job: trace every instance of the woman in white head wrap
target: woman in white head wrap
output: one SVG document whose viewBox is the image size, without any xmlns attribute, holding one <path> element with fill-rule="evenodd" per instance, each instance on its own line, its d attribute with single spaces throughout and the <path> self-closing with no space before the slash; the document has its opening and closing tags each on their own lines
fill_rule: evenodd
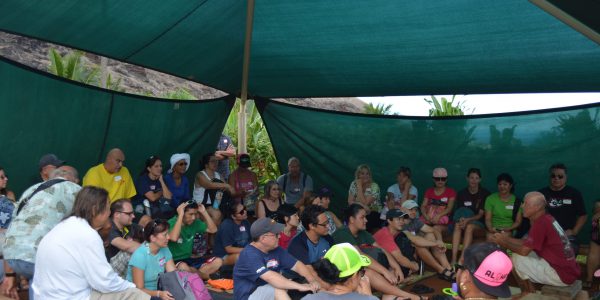
<svg viewBox="0 0 600 300">
<path fill-rule="evenodd" d="M 170 161 L 170 168 L 164 178 L 164 180 L 173 195 L 170 203 L 172 207 L 176 209 L 181 202 L 191 199 L 189 182 L 187 177 L 185 176 L 190 164 L 190 155 L 187 153 L 176 153 L 171 156 Z"/>
</svg>

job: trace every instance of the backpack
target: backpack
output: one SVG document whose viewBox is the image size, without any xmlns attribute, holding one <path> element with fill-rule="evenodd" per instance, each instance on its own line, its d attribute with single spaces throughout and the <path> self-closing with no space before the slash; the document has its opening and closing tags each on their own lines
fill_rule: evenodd
<svg viewBox="0 0 600 300">
<path fill-rule="evenodd" d="M 287 181 L 288 173 L 285 173 L 283 179 L 283 183 L 282 192 L 285 192 L 287 184 Z M 307 174 L 305 173 L 303 173 L 302 181 L 302 185 L 303 189 L 305 188 L 306 184 Z"/>
<path fill-rule="evenodd" d="M 170 292 L 176 300 L 212 300 L 212 298 L 198 274 L 182 271 L 173 271 L 159 274 L 158 285 L 158 290 L 165 290 Z"/>
</svg>

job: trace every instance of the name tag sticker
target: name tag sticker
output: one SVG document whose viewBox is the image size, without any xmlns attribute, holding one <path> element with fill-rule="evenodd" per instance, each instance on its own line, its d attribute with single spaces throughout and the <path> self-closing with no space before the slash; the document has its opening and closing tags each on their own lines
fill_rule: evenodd
<svg viewBox="0 0 600 300">
<path fill-rule="evenodd" d="M 239 230 L 242 232 L 245 232 L 246 231 L 245 226 L 240 226 Z"/>
<path fill-rule="evenodd" d="M 572 200 L 570 199 L 563 199 L 563 204 L 568 204 L 568 205 L 572 204 Z"/>
<path fill-rule="evenodd" d="M 508 210 L 512 210 L 513 209 L 513 205 L 507 205 L 505 208 Z"/>
<path fill-rule="evenodd" d="M 121 181 L 122 177 L 119 175 L 118 175 L 114 177 L 114 181 Z"/>
<path fill-rule="evenodd" d="M 276 259 L 272 259 L 268 261 L 266 265 L 268 269 L 269 268 L 277 268 L 279 265 L 278 261 Z"/>
<path fill-rule="evenodd" d="M 446 197 L 442 198 L 439 200 L 443 202 L 448 202 L 448 198 Z"/>
<path fill-rule="evenodd" d="M 471 206 L 472 204 L 472 202 L 470 201 L 465 201 L 464 204 L 466 206 Z"/>
</svg>

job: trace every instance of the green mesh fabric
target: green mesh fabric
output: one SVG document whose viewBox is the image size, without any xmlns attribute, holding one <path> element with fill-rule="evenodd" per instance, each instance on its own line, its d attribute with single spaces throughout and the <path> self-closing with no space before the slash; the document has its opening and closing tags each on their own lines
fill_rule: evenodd
<svg viewBox="0 0 600 300">
<path fill-rule="evenodd" d="M 339 213 L 341 209 L 347 206 L 348 189 L 354 177 L 355 167 L 366 162 L 371 168 L 374 181 L 378 183 L 383 195 L 389 186 L 395 183 L 396 173 L 400 166 L 411 167 L 413 183 L 418 188 L 420 201 L 426 189 L 432 186 L 432 170 L 436 167 L 445 167 L 449 174 L 448 185 L 458 191 L 466 186 L 466 171 L 472 167 L 480 168 L 483 176 L 482 185 L 492 192 L 497 191 L 496 176 L 504 171 L 510 173 L 515 181 L 515 194 L 520 198 L 527 192 L 539 189 L 549 184 L 548 167 L 557 162 L 564 162 L 568 167 L 568 183 L 582 192 L 589 215 L 593 214 L 593 203 L 600 198 L 600 162 L 597 157 L 600 146 L 600 103 L 571 109 L 538 111 L 525 114 L 504 114 L 445 119 L 420 117 L 377 116 L 342 113 L 303 108 L 265 100 L 256 102 L 273 144 L 282 172 L 286 171 L 287 159 L 294 155 L 299 158 L 305 171 L 313 177 L 316 188 L 327 185 L 335 192 L 332 209 Z M 589 240 L 589 221 L 580 238 Z"/>
<path fill-rule="evenodd" d="M 275 1 L 256 1 L 254 17 L 248 94 L 263 97 L 320 97 L 404 95 L 600 91 L 600 47 L 593 42 L 528 1 L 516 0 L 492 1 L 349 0 L 339 1 L 305 0 L 279 0 Z M 218 88 L 230 94 L 239 94 L 241 86 L 242 60 L 247 1 L 223 0 L 172 1 L 66 0 L 57 2 L 38 0 L 2 0 L 0 4 L 0 30 L 33 37 L 85 50 L 162 71 Z M 577 2 L 578 7 L 594 14 L 585 4 Z"/>
<path fill-rule="evenodd" d="M 0 127 L 1 146 L 0 165 L 5 169 L 9 178 L 9 188 L 19 194 L 28 186 L 39 181 L 38 161 L 44 153 L 53 153 L 77 168 L 82 178 L 88 168 L 104 160 L 107 151 L 114 147 L 119 147 L 126 153 L 126 164 L 135 179 L 143 168 L 146 158 L 153 154 L 162 157 L 164 171 L 170 166 L 169 159 L 173 153 L 188 152 L 193 158 L 188 174 L 191 179 L 198 168 L 197 162 L 204 153 L 213 152 L 235 99 L 230 96 L 209 101 L 177 101 L 157 99 L 106 91 L 66 81 L 2 59 L 0 63 L 0 107 L 2 123 Z"/>
</svg>

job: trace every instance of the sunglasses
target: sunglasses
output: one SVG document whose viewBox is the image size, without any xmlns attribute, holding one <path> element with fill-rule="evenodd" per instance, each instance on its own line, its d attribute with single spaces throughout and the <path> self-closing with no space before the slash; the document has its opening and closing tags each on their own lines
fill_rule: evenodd
<svg viewBox="0 0 600 300">
<path fill-rule="evenodd" d="M 557 174 L 552 174 L 549 176 L 553 179 L 563 179 L 564 177 L 563 175 Z"/>
<path fill-rule="evenodd" d="M 134 215 L 134 212 L 133 211 L 129 212 L 121 211 L 117 211 L 117 212 L 129 215 L 130 216 Z"/>
<path fill-rule="evenodd" d="M 433 180 L 436 181 L 445 182 L 447 179 L 447 177 L 433 177 Z"/>
<path fill-rule="evenodd" d="M 241 215 L 245 214 L 247 211 L 248 210 L 244 207 L 243 209 L 236 213 L 236 214 Z"/>
<path fill-rule="evenodd" d="M 188 164 L 188 163 L 184 161 L 185 162 L 180 162 L 176 164 L 179 166 L 187 166 Z"/>
</svg>

